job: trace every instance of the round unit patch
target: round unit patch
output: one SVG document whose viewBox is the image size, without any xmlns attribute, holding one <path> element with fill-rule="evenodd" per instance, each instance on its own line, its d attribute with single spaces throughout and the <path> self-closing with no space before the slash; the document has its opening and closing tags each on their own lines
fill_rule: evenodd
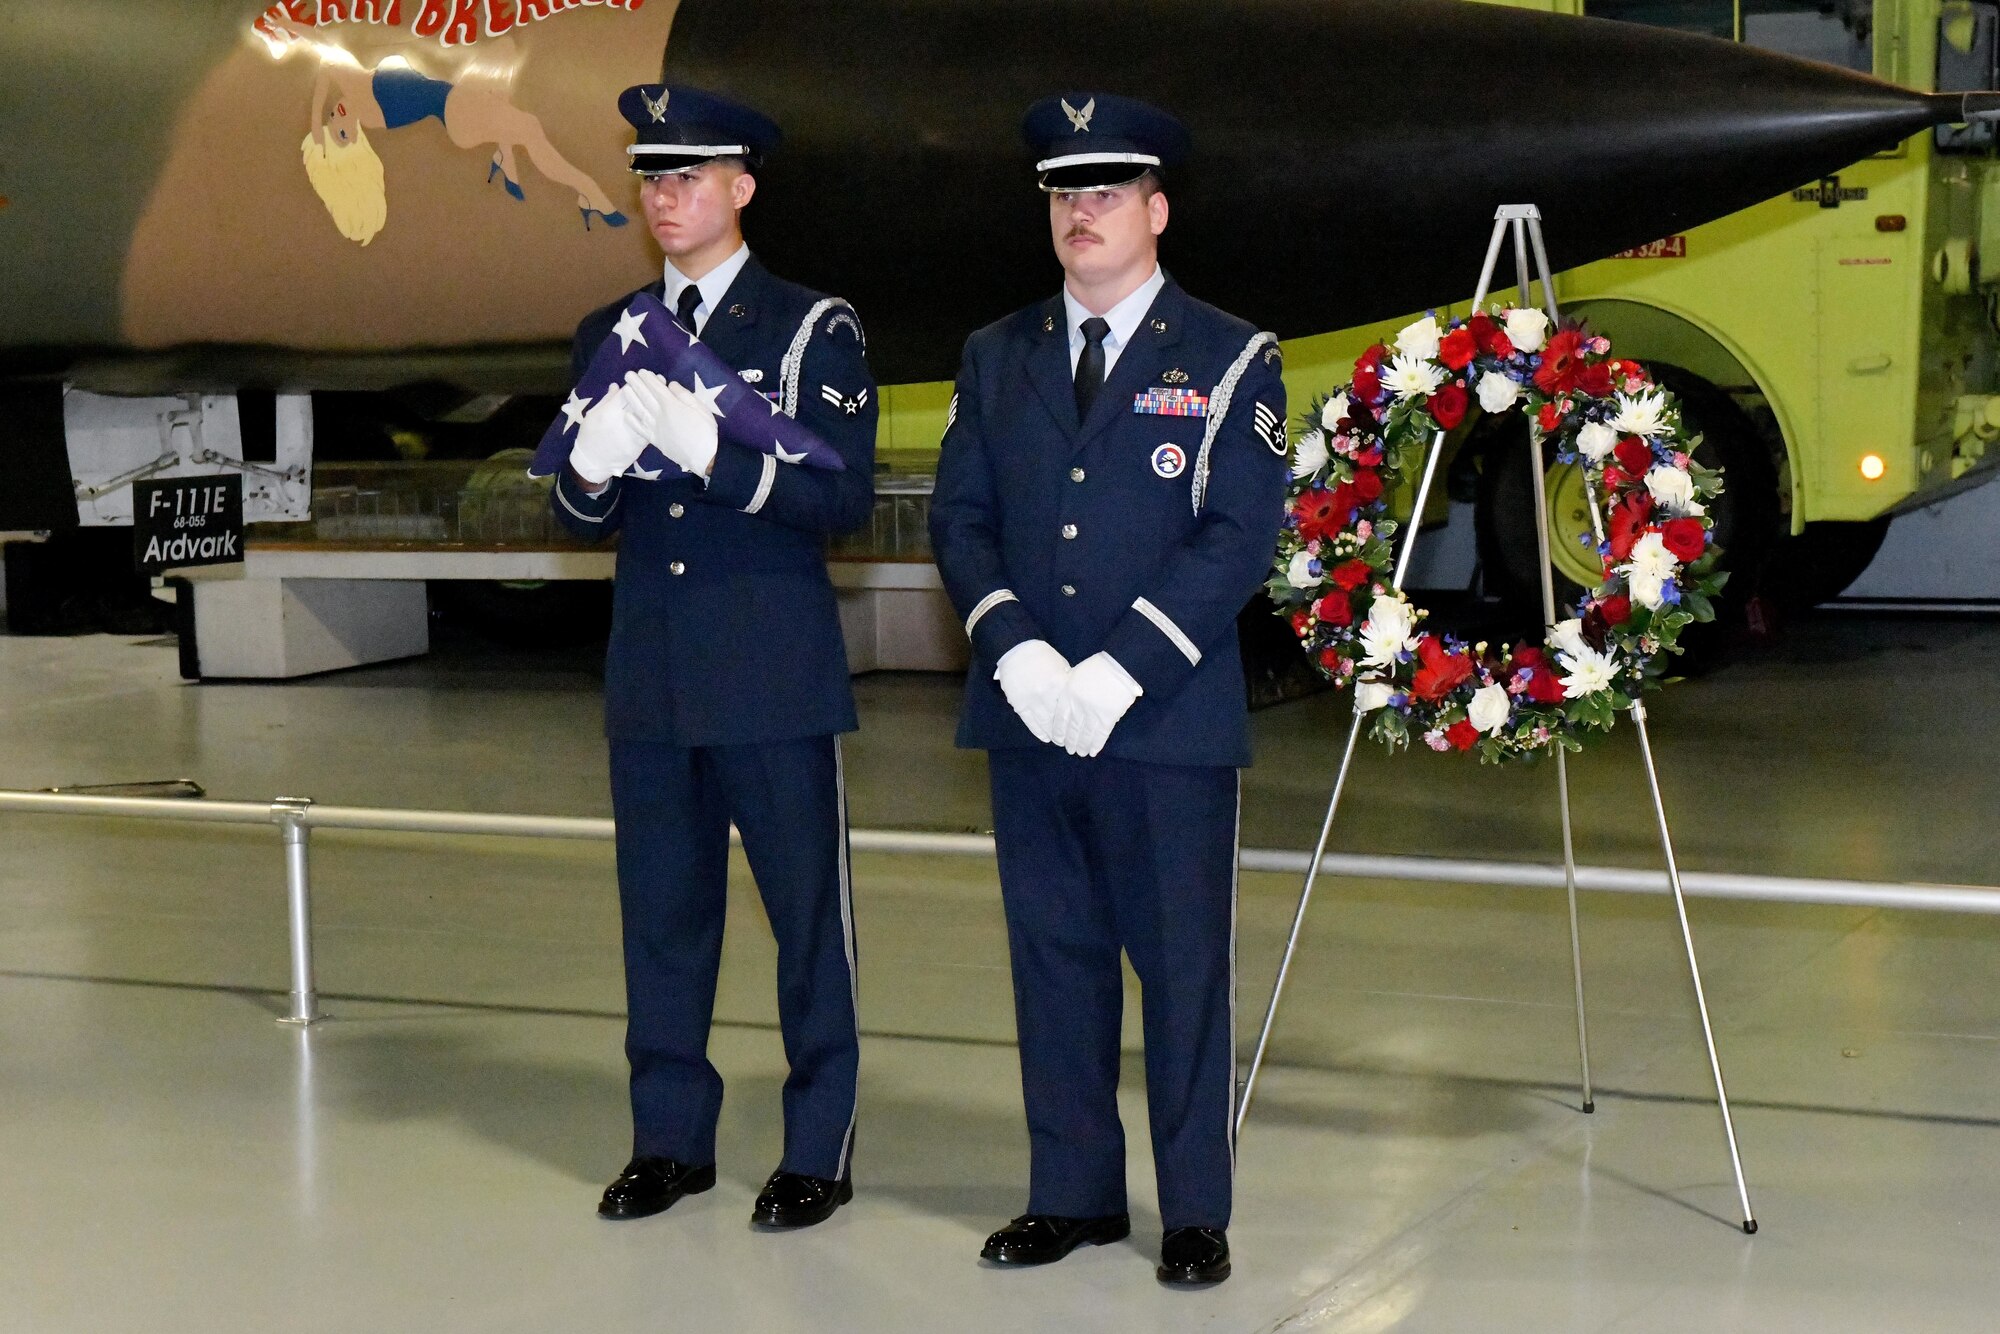
<svg viewBox="0 0 2000 1334">
<path fill-rule="evenodd" d="M 1169 479 L 1179 476 L 1186 469 L 1186 457 L 1182 448 L 1172 443 L 1164 443 L 1152 453 L 1151 465 L 1157 476 Z"/>
</svg>

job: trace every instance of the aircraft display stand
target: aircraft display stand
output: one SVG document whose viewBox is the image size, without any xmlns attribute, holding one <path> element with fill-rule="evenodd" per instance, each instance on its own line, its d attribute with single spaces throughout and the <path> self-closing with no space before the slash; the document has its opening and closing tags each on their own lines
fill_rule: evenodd
<svg viewBox="0 0 2000 1334">
<path fill-rule="evenodd" d="M 1743 1232 L 1753 1234 L 1759 1229 L 1749 1198 L 1722 1071 L 1692 936 L 1674 844 L 1649 737 L 1647 711 L 1642 698 L 1631 706 L 1662 849 L 1741 1210 Z M 1249 1112 L 1304 921 L 1367 717 L 1356 711 L 1314 853 L 1308 869 L 1252 1062 L 1243 1080 L 1235 1112 L 1235 1128 L 1239 1135 Z M 1560 324 L 1537 206 L 1507 205 L 1498 208 L 1472 308 L 1475 312 L 1484 306 L 1503 245 L 1511 234 L 1521 306 L 1530 306 L 1532 282 L 1539 281 L 1552 330 Z M 1555 747 L 1574 987 L 1583 1112 L 1594 1112 L 1577 903 L 1576 863 L 1565 750 Z M 1529 431 L 1545 625 L 1552 628 L 1557 620 L 1552 569 L 1543 446 L 1538 433 Z M 1422 519 L 1448 432 L 1440 429 L 1433 435 L 1393 576 L 1393 587 L 1401 592 L 1411 564 Z M 1604 531 L 1596 493 L 1586 486 L 1593 533 L 1601 544 Z"/>
</svg>

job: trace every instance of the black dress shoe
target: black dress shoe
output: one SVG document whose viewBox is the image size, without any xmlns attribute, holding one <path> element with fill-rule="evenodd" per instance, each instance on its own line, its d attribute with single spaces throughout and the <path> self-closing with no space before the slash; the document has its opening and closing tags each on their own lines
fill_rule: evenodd
<svg viewBox="0 0 2000 1334">
<path fill-rule="evenodd" d="M 1000 1265 L 1025 1266 L 1047 1264 L 1062 1259 L 1081 1244 L 1101 1245 L 1124 1240 L 1130 1233 L 1129 1215 L 1121 1213 L 1089 1218 L 1079 1218 L 1050 1215 L 1022 1215 L 989 1237 L 981 1253 L 981 1258 Z"/>
<path fill-rule="evenodd" d="M 853 1193 L 851 1177 L 835 1181 L 780 1170 L 773 1173 L 756 1201 L 752 1221 L 758 1225 L 777 1228 L 798 1228 L 814 1225 L 827 1219 L 841 1205 L 851 1201 Z"/>
<path fill-rule="evenodd" d="M 1225 1230 L 1205 1227 L 1185 1227 L 1168 1230 L 1163 1236 L 1162 1259 L 1156 1273 L 1162 1283 L 1174 1285 L 1204 1285 L 1217 1283 L 1227 1278 L 1232 1270 Z"/>
<path fill-rule="evenodd" d="M 617 1220 L 642 1218 L 663 1212 L 684 1195 L 702 1193 L 714 1187 L 717 1178 L 714 1164 L 691 1166 L 669 1158 L 650 1156 L 635 1156 L 604 1192 L 598 1207 L 599 1217 Z"/>
</svg>

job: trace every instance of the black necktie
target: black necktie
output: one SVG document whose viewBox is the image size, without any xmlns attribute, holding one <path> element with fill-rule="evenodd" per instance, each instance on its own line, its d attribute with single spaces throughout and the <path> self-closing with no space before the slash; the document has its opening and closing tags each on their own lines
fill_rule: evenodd
<svg viewBox="0 0 2000 1334">
<path fill-rule="evenodd" d="M 678 299 L 677 314 L 678 320 L 688 333 L 693 334 L 697 332 L 695 313 L 702 301 L 702 295 L 698 285 L 690 283 L 682 291 Z"/>
<path fill-rule="evenodd" d="M 1092 404 L 1105 379 L 1106 361 L 1103 341 L 1109 332 L 1108 322 L 1099 316 L 1084 320 L 1080 326 L 1087 342 L 1078 361 L 1075 380 L 1075 398 L 1080 422 L 1088 416 Z"/>
</svg>

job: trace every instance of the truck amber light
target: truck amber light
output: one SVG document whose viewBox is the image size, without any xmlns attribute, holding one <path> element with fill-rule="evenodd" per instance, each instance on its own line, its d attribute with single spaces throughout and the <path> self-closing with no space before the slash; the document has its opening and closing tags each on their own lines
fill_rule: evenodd
<svg viewBox="0 0 2000 1334">
<path fill-rule="evenodd" d="M 1907 218 L 1903 215 L 1880 215 L 1875 220 L 1875 227 L 1878 232 L 1885 233 L 1899 233 L 1905 231 L 1907 227 Z"/>
<path fill-rule="evenodd" d="M 1886 473 L 1886 463 L 1881 455 L 1870 453 L 1862 457 L 1859 466 L 1861 474 L 1867 481 L 1880 481 Z"/>
</svg>

